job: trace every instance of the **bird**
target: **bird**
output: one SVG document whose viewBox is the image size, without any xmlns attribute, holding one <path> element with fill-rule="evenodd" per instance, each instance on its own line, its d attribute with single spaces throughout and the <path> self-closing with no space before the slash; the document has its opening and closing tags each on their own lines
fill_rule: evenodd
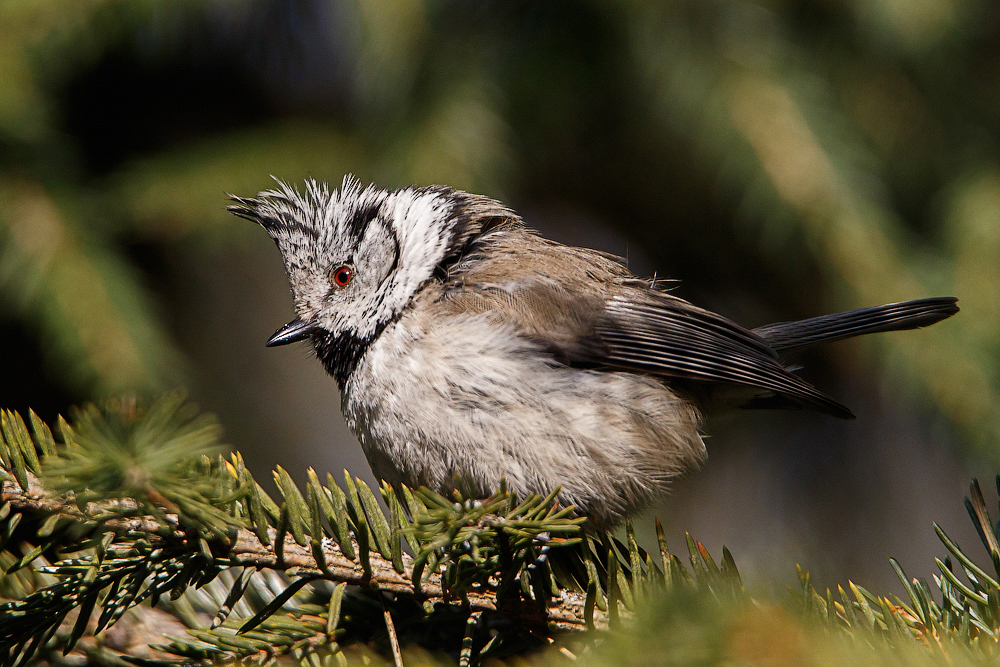
<svg viewBox="0 0 1000 667">
<path fill-rule="evenodd" d="M 559 502 L 600 527 L 613 527 L 667 494 L 672 480 L 706 460 L 702 415 L 716 407 L 807 408 L 841 419 L 855 418 L 849 409 L 796 375 L 778 356 L 792 349 L 877 332 L 911 329 L 931 325 L 958 312 L 956 297 L 925 298 L 749 329 L 671 294 L 664 282 L 634 277 L 620 258 L 599 251 L 559 244 L 530 229 L 515 212 L 495 199 L 440 185 L 385 190 L 347 175 L 338 190 L 310 178 L 301 190 L 276 179 L 277 187 L 247 198 L 230 195 L 229 212 L 263 226 L 281 252 L 297 316 L 270 336 L 267 347 L 307 341 L 338 386 L 344 419 L 359 441 L 375 475 L 388 483 L 449 493 L 458 487 L 485 499 L 502 485 L 520 497 L 559 490 Z"/>
</svg>

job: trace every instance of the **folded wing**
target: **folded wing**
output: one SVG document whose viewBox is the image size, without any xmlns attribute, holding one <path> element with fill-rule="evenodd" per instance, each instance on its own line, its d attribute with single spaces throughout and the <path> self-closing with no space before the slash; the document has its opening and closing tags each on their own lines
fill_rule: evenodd
<svg viewBox="0 0 1000 667">
<path fill-rule="evenodd" d="M 672 296 L 647 290 L 629 289 L 608 300 L 594 330 L 607 349 L 605 364 L 618 368 L 695 381 L 744 385 L 779 393 L 800 404 L 839 418 L 853 418 L 851 411 L 783 367 L 774 351 L 763 338 L 728 320 Z"/>
<path fill-rule="evenodd" d="M 689 386 L 693 383 L 740 385 L 779 394 L 790 400 L 784 403 L 809 407 L 840 418 L 853 418 L 851 411 L 784 368 L 766 339 L 720 316 L 654 289 L 628 276 L 623 267 L 600 254 L 560 247 L 540 239 L 528 259 L 521 248 L 494 252 L 481 262 L 470 262 L 450 280 L 441 303 L 455 313 L 490 313 L 499 324 L 514 324 L 520 334 L 538 342 L 558 360 L 574 367 L 607 368 L 682 380 Z M 548 268 L 533 271 L 531 266 Z"/>
</svg>

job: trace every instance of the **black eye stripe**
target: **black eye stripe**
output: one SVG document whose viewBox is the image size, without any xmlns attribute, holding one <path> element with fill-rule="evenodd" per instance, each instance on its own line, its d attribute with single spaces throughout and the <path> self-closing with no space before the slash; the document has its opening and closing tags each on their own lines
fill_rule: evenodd
<svg viewBox="0 0 1000 667">
<path fill-rule="evenodd" d="M 371 222 L 376 219 L 381 211 L 382 203 L 381 201 L 376 204 L 372 204 L 358 209 L 351 215 L 346 224 L 346 231 L 350 238 L 360 241 Z"/>
<path fill-rule="evenodd" d="M 380 282 L 380 286 L 392 278 L 398 268 L 401 257 L 401 247 L 396 230 L 383 221 L 382 225 L 385 234 L 392 243 L 392 260 L 390 266 L 385 275 Z M 346 262 L 353 264 L 353 257 Z M 360 245 L 360 239 L 357 244 Z"/>
<path fill-rule="evenodd" d="M 393 275 L 398 267 L 401 254 L 401 250 L 399 240 L 395 230 L 389 228 L 387 230 L 390 238 L 393 244 L 393 259 L 390 267 L 383 282 Z"/>
</svg>

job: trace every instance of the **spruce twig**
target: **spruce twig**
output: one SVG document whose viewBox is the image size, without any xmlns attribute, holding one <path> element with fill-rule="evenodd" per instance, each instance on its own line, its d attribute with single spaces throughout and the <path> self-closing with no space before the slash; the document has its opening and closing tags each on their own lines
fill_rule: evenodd
<svg viewBox="0 0 1000 667">
<path fill-rule="evenodd" d="M 393 622 L 390 609 L 387 604 L 383 595 L 379 593 L 380 600 L 382 604 L 383 611 L 383 615 L 393 657 L 395 667 L 403 667 L 402 657 L 398 638 L 396 632 L 395 626 Z"/>
<path fill-rule="evenodd" d="M 286 535 L 282 557 L 278 558 L 274 543 L 278 531 L 272 526 L 267 530 L 272 544 L 265 544 L 254 531 L 238 529 L 231 544 L 218 554 L 218 559 L 228 565 L 260 569 L 265 568 L 282 571 L 294 576 L 321 576 L 332 582 L 353 585 L 377 584 L 381 589 L 397 594 L 417 594 L 411 578 L 414 559 L 406 553 L 402 555 L 405 571 L 398 574 L 393 563 L 374 552 L 370 553 L 371 573 L 370 578 L 359 563 L 345 556 L 339 547 L 330 539 L 323 540 L 322 551 L 326 564 L 326 575 L 318 564 L 311 549 L 296 543 L 293 536 Z M 87 519 L 76 508 L 56 499 L 46 497 L 46 491 L 34 475 L 28 474 L 28 491 L 21 490 L 15 482 L 3 481 L 0 501 L 9 505 L 11 513 L 33 512 L 48 516 L 59 516 L 82 522 Z M 584 596 L 565 590 L 558 606 L 549 609 L 550 620 L 561 629 L 584 629 Z M 162 533 L 162 525 L 151 516 L 104 521 L 105 529 L 129 534 L 146 533 L 151 546 L 162 546 L 167 538 Z M 429 572 L 421 583 L 420 594 L 422 598 L 432 602 L 447 600 L 439 572 Z M 479 611 L 496 611 L 495 592 L 470 592 L 468 598 L 471 609 Z M 176 529 L 169 537 L 183 542 L 187 539 L 182 531 Z M 168 522 L 177 523 L 176 515 L 164 515 Z M 603 618 L 598 611 L 597 624 L 602 627 Z M 359 548 L 354 540 L 354 550 Z"/>
<path fill-rule="evenodd" d="M 312 470 L 304 494 L 283 469 L 275 474 L 281 498 L 276 502 L 257 484 L 237 453 L 227 459 L 218 454 L 212 425 L 172 395 L 145 410 L 123 401 L 104 412 L 90 406 L 79 413 L 72 426 L 60 420 L 57 441 L 43 422 L 31 414 L 31 430 L 15 412 L 0 413 L 0 593 L 14 600 L 0 606 L 0 667 L 12 667 L 54 647 L 68 651 L 85 637 L 112 626 L 142 603 L 164 600 L 170 612 L 189 623 L 188 637 L 170 636 L 159 650 L 179 656 L 173 665 L 295 656 L 304 667 L 326 664 L 343 642 L 359 641 L 358 628 L 384 624 L 395 664 L 401 665 L 401 641 L 415 616 L 429 623 L 437 609 L 463 614 L 460 660 L 465 664 L 524 649 L 525 645 L 497 634 L 486 641 L 480 634 L 497 615 L 527 636 L 551 642 L 556 632 L 600 629 L 622 624 L 655 588 L 704 593 L 719 605 L 748 600 L 734 558 L 724 547 L 718 564 L 702 543 L 687 536 L 689 567 L 668 550 L 660 526 L 656 528 L 663 570 L 638 544 L 630 524 L 624 542 L 581 526 L 583 520 L 558 503 L 558 488 L 546 497 L 515 498 L 502 488 L 491 498 L 446 497 L 425 489 L 380 487 L 390 511 L 387 517 L 367 484 L 346 475 L 346 493 L 329 475 L 326 487 Z M 821 595 L 800 569 L 802 611 L 847 632 L 875 635 L 895 643 L 908 636 L 944 650 L 945 642 L 988 648 L 1000 637 L 1000 584 L 935 525 L 949 556 L 938 561 L 940 602 L 925 581 L 907 578 L 898 562 L 892 562 L 909 599 L 878 596 L 852 583 Z M 969 513 L 997 571 L 999 537 L 977 482 L 970 488 Z M 415 554 L 401 552 L 404 538 Z"/>
<path fill-rule="evenodd" d="M 424 601 L 426 615 L 442 604 L 471 613 L 489 612 L 539 625 L 539 636 L 585 628 L 583 595 L 560 588 L 546 557 L 552 549 L 577 546 L 582 522 L 557 503 L 557 494 L 516 500 L 502 489 L 490 499 L 446 498 L 425 489 L 380 488 L 391 509 L 387 518 L 368 485 L 347 475 L 345 492 L 333 481 L 325 488 L 313 472 L 303 494 L 285 470 L 275 473 L 281 498 L 277 503 L 258 485 L 238 454 L 221 457 L 213 424 L 173 395 L 144 410 L 129 400 L 81 409 L 71 425 L 60 419 L 57 441 L 39 419 L 32 415 L 33 435 L 16 413 L 5 413 L 0 433 L 0 535 L 0 563 L 7 573 L 0 583 L 20 592 L 0 610 L 0 666 L 23 662 L 55 641 L 66 651 L 94 628 L 87 620 L 96 615 L 98 629 L 110 627 L 141 602 L 170 598 L 171 608 L 192 625 L 189 638 L 173 637 L 162 649 L 193 661 L 274 657 L 290 653 L 311 664 L 317 651 L 336 652 L 342 635 L 344 584 L 391 594 L 393 606 L 406 598 Z M 18 570 L 55 577 L 50 586 L 15 586 Z M 498 606 L 496 595 L 506 581 L 520 581 L 511 598 Z M 60 635 L 63 620 L 76 609 L 81 611 L 72 631 Z M 191 607 L 193 600 L 214 621 L 204 629 Z M 387 605 L 382 611 L 392 640 L 395 628 Z M 417 554 L 413 558 L 401 551 L 404 537 Z M 280 581 L 265 574 L 282 573 Z M 42 554 L 55 558 L 50 566 Z"/>
</svg>

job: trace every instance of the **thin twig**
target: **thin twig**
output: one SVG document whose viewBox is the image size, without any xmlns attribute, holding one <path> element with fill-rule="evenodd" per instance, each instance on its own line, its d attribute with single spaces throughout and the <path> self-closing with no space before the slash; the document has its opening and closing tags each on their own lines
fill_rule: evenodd
<svg viewBox="0 0 1000 667">
<path fill-rule="evenodd" d="M 473 612 L 467 620 L 461 650 L 459 667 L 470 667 L 472 659 L 472 653 L 475 628 L 481 615 L 481 612 Z"/>
<path fill-rule="evenodd" d="M 400 648 L 395 628 L 391 616 L 390 610 L 386 604 L 385 597 L 381 590 L 378 594 L 382 605 L 384 618 L 393 655 L 395 667 L 404 667 L 402 660 Z"/>
</svg>

